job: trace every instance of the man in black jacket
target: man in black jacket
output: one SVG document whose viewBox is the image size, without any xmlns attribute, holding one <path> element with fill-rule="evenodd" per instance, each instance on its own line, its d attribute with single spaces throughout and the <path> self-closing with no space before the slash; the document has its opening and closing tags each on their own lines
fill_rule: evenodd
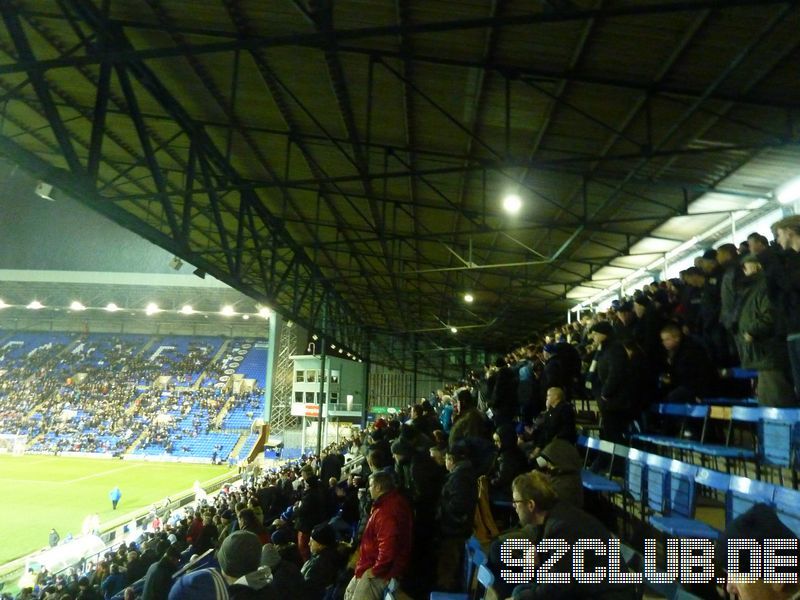
<svg viewBox="0 0 800 600">
<path fill-rule="evenodd" d="M 439 525 L 439 539 L 436 589 L 444 591 L 457 591 L 459 567 L 462 561 L 464 544 L 473 532 L 473 526 L 478 497 L 477 476 L 467 456 L 468 451 L 465 445 L 457 444 L 446 452 L 445 463 L 449 473 L 443 487 L 438 505 L 437 518 Z"/>
<path fill-rule="evenodd" d="M 775 252 L 774 259 L 770 264 L 764 265 L 771 297 L 778 305 L 778 324 L 780 333 L 785 334 L 796 398 L 800 399 L 800 215 L 793 215 L 777 221 L 772 227 L 781 250 Z"/>
<path fill-rule="evenodd" d="M 304 479 L 306 488 L 294 512 L 295 526 L 298 532 L 298 549 L 303 560 L 310 558 L 309 541 L 311 530 L 326 519 L 326 505 L 325 490 L 310 464 L 301 468 L 301 475 Z"/>
<path fill-rule="evenodd" d="M 535 445 L 531 458 L 535 459 L 543 448 L 555 439 L 562 439 L 574 445 L 577 440 L 576 420 L 575 409 L 572 403 L 565 399 L 565 393 L 561 388 L 553 387 L 547 391 L 546 411 L 538 423 L 535 433 Z"/>
<path fill-rule="evenodd" d="M 145 580 L 142 595 L 142 600 L 167 600 L 172 584 L 172 576 L 177 570 L 181 555 L 179 550 L 175 545 L 169 546 L 160 560 L 150 566 L 145 576 Z"/>
<path fill-rule="evenodd" d="M 338 572 L 342 565 L 336 546 L 336 535 L 332 527 L 327 524 L 316 526 L 312 531 L 310 544 L 311 558 L 302 566 L 301 573 L 305 579 L 308 595 L 312 598 L 323 598 L 328 587 L 336 583 Z"/>
<path fill-rule="evenodd" d="M 590 331 L 597 350 L 591 365 L 589 381 L 593 395 L 598 403 L 601 417 L 601 438 L 608 441 L 622 443 L 630 421 L 630 410 L 631 402 L 629 386 L 630 377 L 629 360 L 623 345 L 615 340 L 613 328 L 610 323 L 602 321 L 595 324 Z"/>
<path fill-rule="evenodd" d="M 506 423 L 510 423 L 518 413 L 517 390 L 517 380 L 515 372 L 507 363 L 505 359 L 501 357 L 496 362 L 497 371 L 491 376 L 493 383 L 489 400 L 489 405 L 493 414 L 492 419 L 496 427 Z"/>
<path fill-rule="evenodd" d="M 703 346 L 690 337 L 685 335 L 679 326 L 674 323 L 670 323 L 662 328 L 661 335 L 662 343 L 666 351 L 666 363 L 662 372 L 661 380 L 662 388 L 665 392 L 665 401 L 669 403 L 694 403 L 697 399 L 709 395 L 713 389 L 713 382 L 716 372 L 707 353 Z"/>
</svg>

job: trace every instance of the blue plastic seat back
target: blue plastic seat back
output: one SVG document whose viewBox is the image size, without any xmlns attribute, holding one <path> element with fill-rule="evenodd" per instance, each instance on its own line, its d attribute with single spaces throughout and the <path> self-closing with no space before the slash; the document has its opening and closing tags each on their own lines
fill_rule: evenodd
<svg viewBox="0 0 800 600">
<path fill-rule="evenodd" d="M 614 443 L 604 440 L 600 440 L 599 443 L 598 448 L 601 453 L 612 455 L 614 452 Z"/>
<path fill-rule="evenodd" d="M 797 424 L 789 420 L 780 420 L 766 419 L 761 422 L 760 430 L 761 448 L 761 458 L 764 463 L 773 466 L 787 468 L 793 466 L 793 453 L 798 446 L 797 440 L 799 428 Z"/>
<path fill-rule="evenodd" d="M 626 488 L 630 496 L 637 502 L 641 502 L 644 496 L 646 479 L 646 454 L 636 449 L 629 449 L 626 465 L 626 476 L 625 480 Z"/>
<path fill-rule="evenodd" d="M 484 564 L 483 564 L 478 567 L 477 580 L 480 585 L 483 589 L 483 593 L 479 598 L 486 599 L 488 590 L 494 585 L 494 576 L 490 569 Z"/>
<path fill-rule="evenodd" d="M 783 487 L 778 487 L 775 491 L 774 500 L 777 514 L 783 523 L 792 530 L 795 535 L 800 539 L 800 491 L 790 489 Z"/>
<path fill-rule="evenodd" d="M 723 492 L 727 492 L 729 488 L 731 476 L 730 475 L 709 469 L 703 468 L 699 468 L 695 476 L 695 482 L 698 484 L 708 488 Z"/>
<path fill-rule="evenodd" d="M 731 476 L 727 501 L 726 514 L 729 522 L 745 512 L 757 503 L 765 503 L 769 505 L 774 505 L 775 486 L 771 483 L 763 482 L 739 476 Z"/>
<path fill-rule="evenodd" d="M 678 416 L 694 418 L 706 418 L 709 413 L 710 407 L 706 405 L 676 404 L 661 404 L 659 407 L 659 413 L 666 416 Z"/>
<path fill-rule="evenodd" d="M 474 570 L 477 565 L 486 564 L 488 560 L 486 555 L 483 551 L 478 540 L 475 536 L 471 536 L 467 541 L 465 545 L 464 566 L 464 589 L 468 589 L 473 579 Z"/>
<path fill-rule="evenodd" d="M 648 465 L 646 472 L 647 500 L 647 504 L 650 509 L 660 514 L 667 514 L 668 510 L 669 484 L 669 470 L 660 466 L 652 466 Z"/>
<path fill-rule="evenodd" d="M 763 418 L 763 409 L 756 406 L 733 406 L 731 409 L 731 420 L 738 422 L 757 422 Z"/>
<path fill-rule="evenodd" d="M 588 449 L 596 450 L 600 450 L 601 439 L 592 437 L 587 437 L 586 440 L 586 444 L 585 444 Z"/>
<path fill-rule="evenodd" d="M 688 518 L 693 518 L 695 505 L 695 477 L 698 469 L 695 466 L 684 463 L 675 464 L 670 472 L 669 491 L 669 505 L 668 507 L 670 514 L 681 516 Z"/>
</svg>

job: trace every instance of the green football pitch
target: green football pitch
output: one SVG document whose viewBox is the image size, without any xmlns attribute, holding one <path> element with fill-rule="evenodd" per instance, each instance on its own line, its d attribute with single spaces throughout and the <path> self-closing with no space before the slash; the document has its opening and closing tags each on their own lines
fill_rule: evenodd
<svg viewBox="0 0 800 600">
<path fill-rule="evenodd" d="M 90 459 L 47 456 L 0 456 L 0 565 L 19 557 L 47 546 L 49 530 L 54 526 L 63 539 L 68 533 L 80 534 L 83 521 L 88 514 L 99 514 L 102 530 L 105 524 L 191 488 L 195 481 L 205 482 L 227 473 L 227 467 L 207 465 Z M 113 510 L 108 495 L 113 486 L 118 486 L 123 494 L 117 509 Z"/>
</svg>

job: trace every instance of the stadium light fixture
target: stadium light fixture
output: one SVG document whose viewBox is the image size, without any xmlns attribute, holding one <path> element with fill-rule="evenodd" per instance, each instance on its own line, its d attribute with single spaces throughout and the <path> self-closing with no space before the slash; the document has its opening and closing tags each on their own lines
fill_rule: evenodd
<svg viewBox="0 0 800 600">
<path fill-rule="evenodd" d="M 82 311 L 86 310 L 86 306 L 81 303 L 81 302 L 77 301 L 73 301 L 70 305 L 70 309 L 74 311 Z"/>
<path fill-rule="evenodd" d="M 776 194 L 777 199 L 780 204 L 790 204 L 800 200 L 800 177 L 797 177 L 779 188 Z"/>
<path fill-rule="evenodd" d="M 330 349 L 335 350 L 336 348 L 335 344 L 331 344 L 330 347 Z"/>
<path fill-rule="evenodd" d="M 116 312 L 120 310 L 119 306 L 112 302 L 106 305 L 105 310 L 109 312 Z"/>
<path fill-rule="evenodd" d="M 146 315 L 150 316 L 155 314 L 161 311 L 161 310 L 156 303 L 151 302 L 146 306 L 145 311 Z"/>
<path fill-rule="evenodd" d="M 233 316 L 235 313 L 234 309 L 232 305 L 224 305 L 220 311 L 220 314 L 224 316 Z"/>
<path fill-rule="evenodd" d="M 10 305 L 5 303 L 1 298 L 0 301 L 0 309 L 6 308 L 10 306 Z"/>
<path fill-rule="evenodd" d="M 343 348 L 339 348 L 339 354 L 343 354 L 344 352 Z"/>
<path fill-rule="evenodd" d="M 265 307 L 261 307 L 258 312 L 259 316 L 265 319 L 269 319 L 272 313 L 272 312 L 269 308 Z"/>
<path fill-rule="evenodd" d="M 456 334 L 458 333 L 458 329 L 455 327 L 450 327 L 450 329 L 451 333 Z"/>
<path fill-rule="evenodd" d="M 518 214 L 522 207 L 522 200 L 519 195 L 515 194 L 507 194 L 503 199 L 503 208 L 505 212 L 511 215 L 515 215 Z"/>
<path fill-rule="evenodd" d="M 471 303 L 474 301 L 474 297 L 471 293 L 467 292 L 468 293 L 465 293 L 463 298 L 466 303 Z"/>
<path fill-rule="evenodd" d="M 32 300 L 27 306 L 28 309 L 37 310 L 44 308 L 44 306 L 41 302 L 37 300 Z"/>
<path fill-rule="evenodd" d="M 192 306 L 187 304 L 182 306 L 179 312 L 182 314 L 186 315 L 190 315 L 194 313 L 195 312 Z"/>
</svg>

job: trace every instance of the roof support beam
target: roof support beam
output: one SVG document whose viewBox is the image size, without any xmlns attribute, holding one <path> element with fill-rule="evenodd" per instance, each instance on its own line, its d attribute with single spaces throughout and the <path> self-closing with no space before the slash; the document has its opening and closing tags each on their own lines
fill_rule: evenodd
<svg viewBox="0 0 800 600">
<path fill-rule="evenodd" d="M 83 167 L 73 146 L 72 141 L 59 112 L 54 103 L 53 99 L 42 72 L 32 68 L 28 74 L 37 96 L 41 103 L 56 140 L 70 169 L 76 174 L 83 172 Z M 3 20 L 22 62 L 29 64 L 36 64 L 36 59 L 19 18 L 16 8 L 7 2 L 1 2 L 0 7 Z"/>
<path fill-rule="evenodd" d="M 780 5 L 796 5 L 796 0 L 681 0 L 654 3 L 623 5 L 600 9 L 542 12 L 493 17 L 359 28 L 336 31 L 335 38 L 337 44 L 347 41 L 420 33 L 432 33 L 496 27 L 513 27 L 540 24 L 655 15 L 679 12 L 693 13 L 711 9 L 734 9 L 738 7 Z M 93 53 L 83 57 L 64 58 L 0 65 L 0 74 L 24 71 L 34 69 L 38 71 L 80 64 L 95 64 L 106 61 L 144 60 L 190 54 L 216 53 L 233 51 L 239 49 L 255 50 L 264 48 L 302 45 L 324 48 L 330 41 L 328 35 L 318 32 L 309 32 L 240 39 L 232 41 L 141 50 L 137 50 L 131 47 L 100 54 Z"/>
</svg>

